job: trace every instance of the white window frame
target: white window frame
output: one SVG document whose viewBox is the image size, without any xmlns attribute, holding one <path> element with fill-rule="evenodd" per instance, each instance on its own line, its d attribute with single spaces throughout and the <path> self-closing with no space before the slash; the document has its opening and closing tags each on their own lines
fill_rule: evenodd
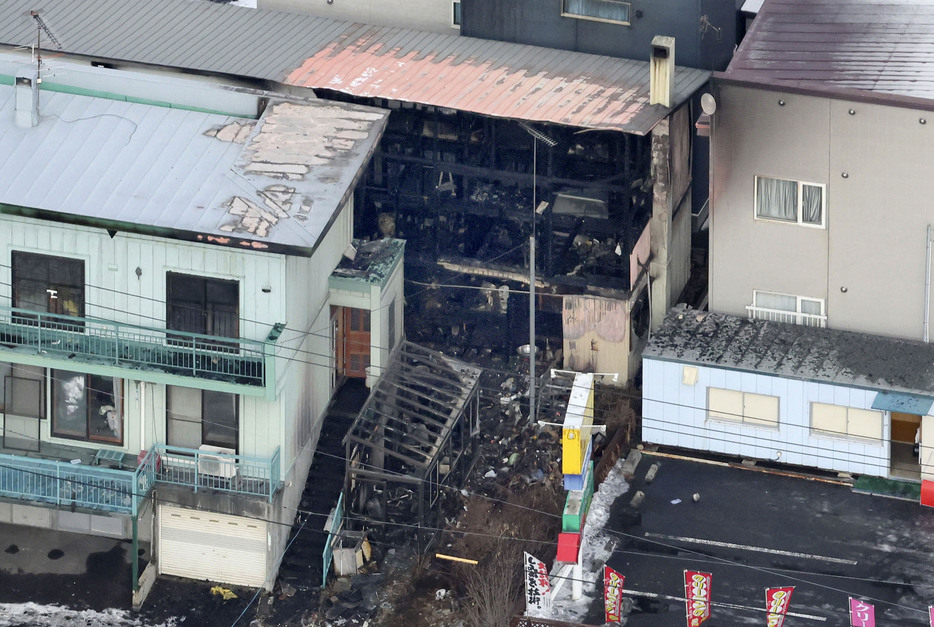
<svg viewBox="0 0 934 627">
<path fill-rule="evenodd" d="M 825 308 L 825 299 L 815 298 L 765 290 L 754 289 L 752 305 L 746 308 L 750 318 L 792 323 L 809 326 L 825 327 L 827 316 Z M 762 306 L 758 303 L 760 294 L 765 294 L 795 298 L 795 310 L 785 310 Z M 820 303 L 820 314 L 812 314 L 804 312 L 802 306 L 803 301 Z"/>
<path fill-rule="evenodd" d="M 567 0 L 561 0 L 561 16 L 565 17 L 616 24 L 627 25 L 631 25 L 632 15 L 632 3 L 618 0 L 587 0 L 591 2 L 613 5 L 621 5 L 626 7 L 628 19 L 626 21 L 587 15 L 586 14 L 569 12 L 567 8 Z"/>
<path fill-rule="evenodd" d="M 780 398 L 776 396 L 745 392 L 710 386 L 707 389 L 707 421 L 721 422 L 774 430 L 778 430 L 780 425 Z M 715 393 L 722 392 L 739 395 L 742 408 L 742 413 L 733 412 L 723 413 L 711 408 L 711 391 Z M 757 417 L 746 413 L 747 408 L 760 403 L 770 403 L 774 402 L 774 421 L 770 418 Z"/>
<path fill-rule="evenodd" d="M 754 220 L 790 224 L 795 224 L 809 228 L 822 229 L 826 228 L 827 214 L 826 185 L 820 183 L 760 175 L 755 175 L 753 193 L 754 201 Z M 795 212 L 795 220 L 788 220 L 770 216 L 760 215 L 758 190 L 760 179 L 768 179 L 792 182 L 796 184 L 797 188 Z M 818 187 L 821 191 L 821 220 L 819 224 L 805 221 L 803 220 L 801 211 L 803 191 L 804 186 Z"/>
<path fill-rule="evenodd" d="M 462 12 L 461 0 L 453 0 L 452 5 L 451 24 L 452 28 L 456 28 L 460 29 L 462 20 Z"/>
<path fill-rule="evenodd" d="M 877 410 L 858 408 L 818 402 L 811 402 L 809 409 L 809 426 L 811 434 L 817 436 L 866 442 L 881 443 L 883 439 L 884 431 L 885 412 Z M 814 427 L 815 411 L 816 406 L 846 411 L 845 419 L 846 425 L 844 431 L 833 431 Z M 851 428 L 851 422 L 859 418 L 870 418 L 869 413 L 874 417 L 878 417 L 878 436 L 861 434 L 858 430 Z M 856 434 L 850 431 L 857 431 Z"/>
</svg>

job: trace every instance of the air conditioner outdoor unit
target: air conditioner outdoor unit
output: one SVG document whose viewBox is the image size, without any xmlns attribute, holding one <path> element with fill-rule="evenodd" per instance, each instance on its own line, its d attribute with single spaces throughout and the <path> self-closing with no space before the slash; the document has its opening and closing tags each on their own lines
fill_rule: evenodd
<svg viewBox="0 0 934 627">
<path fill-rule="evenodd" d="M 216 476 L 226 478 L 233 478 L 237 473 L 237 467 L 236 460 L 232 457 L 225 457 L 221 455 L 228 455 L 233 456 L 237 453 L 232 449 L 207 445 L 201 445 L 199 448 L 200 453 L 198 457 L 198 472 L 202 474 Z"/>
</svg>

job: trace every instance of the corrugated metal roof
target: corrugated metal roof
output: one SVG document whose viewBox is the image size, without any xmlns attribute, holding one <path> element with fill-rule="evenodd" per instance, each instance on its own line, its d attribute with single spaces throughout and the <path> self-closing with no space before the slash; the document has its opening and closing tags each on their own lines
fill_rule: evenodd
<svg viewBox="0 0 934 627">
<path fill-rule="evenodd" d="M 313 16 L 184 0 L 96 0 L 82 3 L 71 0 L 6 0 L 0 4 L 0 44 L 34 46 L 37 28 L 28 11 L 37 9 L 67 53 L 262 79 L 314 88 L 326 88 L 348 94 L 426 104 L 494 116 L 596 128 L 604 128 L 644 134 L 669 112 L 664 107 L 648 105 L 649 61 L 637 61 L 405 29 L 364 25 Z M 677 107 L 707 82 L 708 71 L 678 67 L 675 74 L 674 102 Z M 43 34 L 49 50 L 55 48 Z"/>
<path fill-rule="evenodd" d="M 678 308 L 671 311 L 644 351 L 643 357 L 774 375 L 795 379 L 830 383 L 879 390 L 886 390 L 934 396 L 934 344 L 845 331 L 750 319 L 722 314 Z"/>
<path fill-rule="evenodd" d="M 934 99 L 934 0 L 766 0 L 726 71 L 720 76 L 740 81 L 818 91 L 860 91 L 928 99 Z"/>
<path fill-rule="evenodd" d="M 0 85 L 0 203 L 75 216 L 76 221 L 127 229 L 135 226 L 146 232 L 156 228 L 188 233 L 201 240 L 219 243 L 242 243 L 261 250 L 273 245 L 310 250 L 349 194 L 383 130 L 388 113 L 378 109 L 321 101 L 302 103 L 273 101 L 259 121 L 54 92 L 41 92 L 41 118 L 37 127 L 21 128 L 14 123 L 14 87 Z"/>
</svg>

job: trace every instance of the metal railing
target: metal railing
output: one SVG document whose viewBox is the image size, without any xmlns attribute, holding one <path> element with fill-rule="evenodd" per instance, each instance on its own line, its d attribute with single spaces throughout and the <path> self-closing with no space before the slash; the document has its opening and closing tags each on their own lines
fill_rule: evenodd
<svg viewBox="0 0 934 627">
<path fill-rule="evenodd" d="M 278 446 L 270 458 L 253 457 L 163 445 L 157 445 L 148 453 L 152 458 L 144 461 L 139 468 L 146 467 L 146 472 L 151 474 L 154 482 L 191 487 L 195 492 L 207 489 L 251 496 L 261 496 L 271 501 L 280 484 L 280 452 Z"/>
<path fill-rule="evenodd" d="M 107 320 L 66 316 L 4 306 L 0 308 L 0 342 L 14 348 L 29 348 L 49 356 L 143 371 L 159 371 L 172 375 L 235 381 L 239 384 L 260 387 L 267 386 L 267 361 L 271 353 L 269 342 L 237 338 L 228 338 L 119 323 Z"/>
<path fill-rule="evenodd" d="M 747 313 L 749 318 L 753 319 L 795 324 L 813 327 L 826 327 L 827 315 L 809 314 L 784 310 L 780 310 L 751 306 L 746 306 Z"/>
<path fill-rule="evenodd" d="M 59 507 L 76 507 L 135 515 L 142 500 L 150 488 L 139 481 L 138 471 L 120 470 L 75 464 L 56 460 L 49 460 L 4 454 L 0 458 L 0 496 L 50 504 Z"/>
</svg>

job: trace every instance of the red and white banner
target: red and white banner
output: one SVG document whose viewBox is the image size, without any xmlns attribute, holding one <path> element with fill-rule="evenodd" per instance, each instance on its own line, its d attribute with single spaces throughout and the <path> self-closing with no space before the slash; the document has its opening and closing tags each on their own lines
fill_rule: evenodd
<svg viewBox="0 0 934 627">
<path fill-rule="evenodd" d="M 625 577 L 621 575 L 616 571 L 608 566 L 604 566 L 604 593 L 605 615 L 605 623 L 618 622 L 621 620 L 622 599 L 622 593 Z"/>
<path fill-rule="evenodd" d="M 794 587 L 766 588 L 766 605 L 768 613 L 767 627 L 780 627 L 784 626 L 785 616 L 787 612 Z"/>
<path fill-rule="evenodd" d="M 550 608 L 550 592 L 551 588 L 547 566 L 540 560 L 525 552 L 524 557 L 524 571 L 526 602 L 526 614 L 531 610 L 544 611 Z"/>
<path fill-rule="evenodd" d="M 850 619 L 850 623 L 852 627 L 875 627 L 874 610 L 874 606 L 857 599 L 849 597 Z"/>
<path fill-rule="evenodd" d="M 687 627 L 698 627 L 710 617 L 710 606 L 712 574 L 686 570 L 684 572 Z"/>
</svg>

